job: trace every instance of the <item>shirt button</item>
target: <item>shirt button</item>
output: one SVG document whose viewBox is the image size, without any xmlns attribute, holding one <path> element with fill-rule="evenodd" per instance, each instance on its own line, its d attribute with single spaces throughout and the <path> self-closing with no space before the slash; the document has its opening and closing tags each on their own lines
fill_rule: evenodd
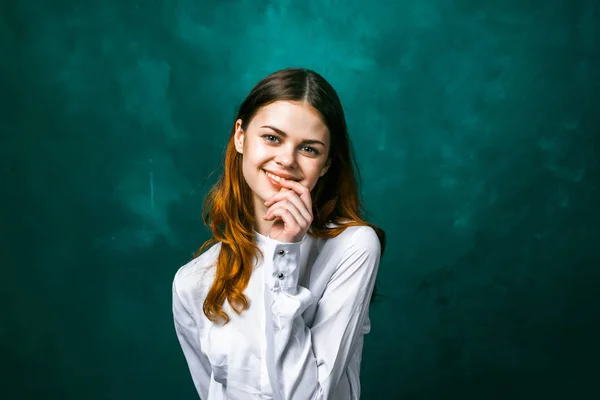
<svg viewBox="0 0 600 400">
<path fill-rule="evenodd" d="M 279 273 L 277 276 L 279 280 L 283 280 L 284 279 L 284 275 L 283 273 Z"/>
<path fill-rule="evenodd" d="M 281 249 L 282 250 L 280 250 L 276 253 L 281 256 L 285 254 L 285 251 Z"/>
</svg>

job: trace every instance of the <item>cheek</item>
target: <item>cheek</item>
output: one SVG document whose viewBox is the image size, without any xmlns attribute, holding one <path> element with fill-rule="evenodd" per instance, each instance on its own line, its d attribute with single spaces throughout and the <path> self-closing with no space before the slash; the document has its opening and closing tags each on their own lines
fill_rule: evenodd
<svg viewBox="0 0 600 400">
<path fill-rule="evenodd" d="M 244 156 L 242 163 L 242 172 L 244 177 L 246 181 L 249 185 L 252 185 L 252 181 L 253 182 L 257 180 L 256 175 L 256 167 L 253 158 L 246 155 L 250 153 L 246 153 Z"/>
<path fill-rule="evenodd" d="M 255 159 L 259 159 L 265 156 L 266 156 L 269 151 L 269 147 L 257 140 L 256 141 L 252 141 L 252 143 L 249 143 L 249 152 Z"/>
<path fill-rule="evenodd" d="M 320 178 L 319 173 L 320 169 L 311 168 L 310 175 L 309 173 L 308 180 L 305 182 L 308 186 L 309 190 L 311 190 L 315 187 L 318 182 Z"/>
<path fill-rule="evenodd" d="M 264 157 L 263 153 L 260 151 L 258 147 L 255 146 L 250 148 L 245 152 L 244 157 L 244 170 L 248 171 L 254 170 L 261 165 L 259 165 L 261 161 Z"/>
</svg>

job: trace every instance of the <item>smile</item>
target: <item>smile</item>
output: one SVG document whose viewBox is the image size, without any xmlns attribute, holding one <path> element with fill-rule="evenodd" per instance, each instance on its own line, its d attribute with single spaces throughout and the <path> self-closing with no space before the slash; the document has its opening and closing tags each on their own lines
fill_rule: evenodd
<svg viewBox="0 0 600 400">
<path fill-rule="evenodd" d="M 280 177 L 263 170 L 269 181 L 273 186 L 277 187 L 281 187 L 281 182 L 283 178 Z"/>
<path fill-rule="evenodd" d="M 265 171 L 266 175 L 270 178 L 278 182 L 279 182 L 284 179 L 280 177 L 269 172 Z"/>
</svg>

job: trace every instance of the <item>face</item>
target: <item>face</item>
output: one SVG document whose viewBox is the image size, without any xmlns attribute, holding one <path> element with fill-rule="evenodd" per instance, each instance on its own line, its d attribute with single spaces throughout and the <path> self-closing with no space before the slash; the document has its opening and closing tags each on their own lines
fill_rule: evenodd
<svg viewBox="0 0 600 400">
<path fill-rule="evenodd" d="M 236 150 L 243 155 L 243 176 L 253 192 L 256 216 L 263 215 L 267 208 L 262 203 L 280 191 L 281 187 L 269 178 L 266 171 L 299 182 L 310 190 L 314 188 L 319 178 L 325 174 L 329 166 L 328 155 L 330 143 L 330 133 L 317 111 L 309 105 L 301 102 L 278 101 L 261 108 L 253 117 L 245 131 L 241 128 L 242 120 L 236 121 L 234 137 Z"/>
</svg>

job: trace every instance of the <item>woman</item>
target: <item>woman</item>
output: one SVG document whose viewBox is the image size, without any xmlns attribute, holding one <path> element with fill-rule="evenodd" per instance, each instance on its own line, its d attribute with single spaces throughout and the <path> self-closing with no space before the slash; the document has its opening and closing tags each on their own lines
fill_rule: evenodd
<svg viewBox="0 0 600 400">
<path fill-rule="evenodd" d="M 335 90 L 317 73 L 304 69 L 285 69 L 269 75 L 255 86 L 240 107 L 226 150 L 224 173 L 205 199 L 203 220 L 211 229 L 213 237 L 201 246 L 194 259 L 179 269 L 173 281 L 173 311 L 177 335 L 197 390 L 202 399 L 266 399 L 289 400 L 318 399 L 360 399 L 359 375 L 364 335 L 370 331 L 368 311 L 381 255 L 385 247 L 385 234 L 381 229 L 363 220 L 354 166 L 343 109 Z"/>
</svg>

